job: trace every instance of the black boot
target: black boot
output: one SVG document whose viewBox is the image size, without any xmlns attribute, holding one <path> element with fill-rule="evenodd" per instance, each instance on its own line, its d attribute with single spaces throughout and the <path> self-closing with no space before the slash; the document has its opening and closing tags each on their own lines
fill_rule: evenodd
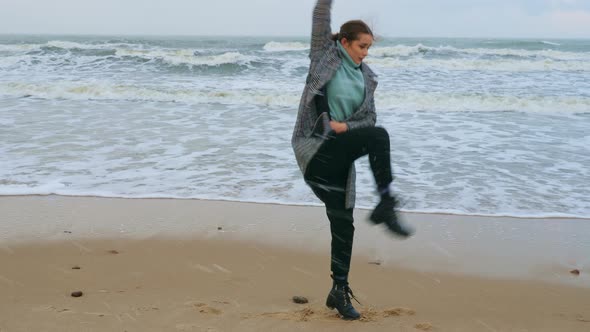
<svg viewBox="0 0 590 332">
<path fill-rule="evenodd" d="M 334 282 L 333 286 L 327 298 L 326 302 L 326 306 L 331 309 L 336 309 L 342 317 L 342 319 L 349 320 L 355 320 L 361 317 L 360 313 L 353 307 L 351 301 L 351 297 L 360 304 L 360 303 L 354 296 L 352 291 L 348 285 L 348 283 L 338 283 Z"/>
<path fill-rule="evenodd" d="M 398 203 L 397 198 L 387 195 L 383 195 L 380 202 L 376 207 L 370 216 L 370 220 L 376 224 L 385 223 L 390 230 L 397 235 L 405 238 L 411 236 L 413 233 L 413 231 L 400 223 L 396 210 Z"/>
</svg>

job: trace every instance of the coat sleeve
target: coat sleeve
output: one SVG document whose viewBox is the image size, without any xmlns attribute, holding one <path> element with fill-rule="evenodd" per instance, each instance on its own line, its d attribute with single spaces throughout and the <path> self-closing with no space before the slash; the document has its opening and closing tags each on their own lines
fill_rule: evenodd
<svg viewBox="0 0 590 332">
<path fill-rule="evenodd" d="M 327 44 L 331 42 L 332 35 L 331 28 L 331 12 L 332 0 L 318 0 L 313 11 L 311 44 L 309 57 L 314 58 L 319 55 L 321 55 Z"/>
</svg>

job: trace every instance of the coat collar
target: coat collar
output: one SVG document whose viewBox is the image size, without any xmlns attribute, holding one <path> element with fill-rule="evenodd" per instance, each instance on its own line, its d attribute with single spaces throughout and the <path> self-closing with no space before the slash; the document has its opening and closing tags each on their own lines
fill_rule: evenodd
<svg viewBox="0 0 590 332">
<path fill-rule="evenodd" d="M 323 57 L 319 58 L 315 63 L 312 63 L 312 69 L 307 78 L 307 86 L 308 92 L 306 100 L 306 104 L 311 103 L 316 95 L 322 95 L 322 88 L 335 74 L 342 62 L 336 43 L 333 43 L 332 47 L 328 48 Z M 367 96 L 372 95 L 377 86 L 377 75 L 371 70 L 369 66 L 362 62 L 361 65 L 361 69 L 365 82 Z"/>
</svg>

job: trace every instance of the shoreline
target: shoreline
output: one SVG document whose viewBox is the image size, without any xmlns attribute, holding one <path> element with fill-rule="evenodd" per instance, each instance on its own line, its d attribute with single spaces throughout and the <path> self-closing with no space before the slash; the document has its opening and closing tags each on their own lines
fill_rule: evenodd
<svg viewBox="0 0 590 332">
<path fill-rule="evenodd" d="M 137 200 L 187 200 L 218 202 L 228 202 L 267 205 L 298 207 L 323 207 L 323 204 L 319 203 L 315 204 L 311 203 L 288 203 L 268 201 L 254 201 L 230 199 L 211 198 L 160 196 L 147 196 L 133 197 L 100 195 L 84 194 L 79 195 L 57 194 L 52 193 L 50 194 L 10 194 L 0 195 L 0 199 L 3 197 L 50 197 L 55 196 L 59 197 L 86 198 Z M 565 219 L 582 220 L 590 221 L 590 216 L 581 216 L 555 213 L 548 215 L 521 215 L 499 214 L 471 213 L 463 212 L 459 211 L 455 212 L 432 210 L 433 211 L 417 210 L 406 210 L 402 209 L 399 211 L 405 214 L 432 215 L 467 217 L 501 218 L 516 219 L 554 219 L 561 220 Z M 356 207 L 355 210 L 372 210 L 368 207 Z"/>
<path fill-rule="evenodd" d="M 0 208 L 6 220 L 4 224 L 0 223 L 0 245 L 8 246 L 24 243 L 56 242 L 74 238 L 87 240 L 124 238 L 128 239 L 173 238 L 179 239 L 196 238 L 213 239 L 221 237 L 322 254 L 329 253 L 329 225 L 323 207 L 295 206 L 221 201 L 164 199 L 135 199 L 52 196 L 0 196 Z M 505 279 L 540 280 L 590 288 L 590 273 L 583 274 L 578 278 L 571 278 L 569 270 L 590 270 L 590 243 L 586 241 L 590 234 L 590 223 L 567 219 L 536 219 L 401 213 L 402 218 L 411 226 L 417 229 L 417 235 L 407 240 L 401 240 L 391 235 L 380 225 L 376 226 L 367 221 L 369 210 L 355 209 L 355 242 L 353 252 L 379 261 L 385 266 L 395 266 L 420 271 L 454 273 Z"/>
</svg>

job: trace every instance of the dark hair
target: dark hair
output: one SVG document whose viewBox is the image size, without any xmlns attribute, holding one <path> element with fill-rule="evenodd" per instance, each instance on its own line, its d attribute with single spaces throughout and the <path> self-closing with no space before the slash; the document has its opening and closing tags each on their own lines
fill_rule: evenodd
<svg viewBox="0 0 590 332">
<path fill-rule="evenodd" d="M 345 38 L 350 41 L 359 40 L 359 34 L 365 33 L 371 35 L 373 38 L 373 33 L 369 26 L 365 22 L 361 20 L 352 20 L 343 24 L 340 29 L 339 33 L 333 34 L 332 39 L 335 41 Z"/>
</svg>

